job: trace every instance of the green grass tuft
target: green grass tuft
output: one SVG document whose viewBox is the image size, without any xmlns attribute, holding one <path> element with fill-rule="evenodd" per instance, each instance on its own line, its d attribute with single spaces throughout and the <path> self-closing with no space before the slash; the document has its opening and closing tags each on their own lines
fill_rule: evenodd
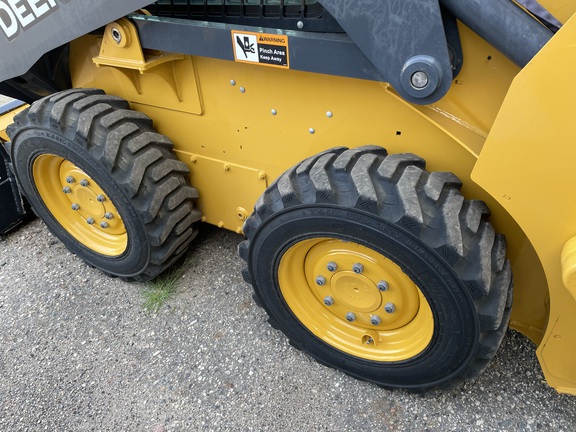
<svg viewBox="0 0 576 432">
<path fill-rule="evenodd" d="M 167 271 L 161 274 L 152 280 L 145 283 L 142 292 L 144 300 L 143 306 L 146 311 L 154 313 L 158 312 L 164 303 L 175 295 L 177 291 L 179 282 L 183 274 L 186 267 L 185 265 L 176 265 Z"/>
</svg>

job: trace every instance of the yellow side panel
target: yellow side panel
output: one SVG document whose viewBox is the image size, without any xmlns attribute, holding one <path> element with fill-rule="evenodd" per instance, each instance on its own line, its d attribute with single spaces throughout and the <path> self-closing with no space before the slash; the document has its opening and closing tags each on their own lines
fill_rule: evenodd
<svg viewBox="0 0 576 432">
<path fill-rule="evenodd" d="M 548 383 L 560 390 L 576 394 L 576 371 L 574 360 L 576 356 L 576 300 L 567 290 L 562 281 L 561 251 L 565 243 L 576 235 L 576 199 L 571 191 L 576 185 L 576 170 L 574 166 L 576 159 L 574 104 L 576 97 L 576 87 L 570 73 L 576 68 L 576 19 L 572 18 L 515 79 L 481 154 L 473 174 L 473 179 L 499 201 L 521 226 L 536 250 L 545 270 L 550 293 L 550 308 L 549 323 L 538 353 Z"/>
<path fill-rule="evenodd" d="M 20 112 L 27 108 L 28 105 L 24 104 L 24 105 L 20 107 L 6 113 L 0 116 L 0 140 L 7 142 L 9 138 L 6 133 L 6 128 L 13 122 L 13 118 Z"/>
<path fill-rule="evenodd" d="M 561 1 L 557 0 L 539 0 L 539 3 L 549 11 L 559 20 L 563 23 L 567 21 L 576 11 L 576 1 L 572 0 L 565 0 Z"/>
<path fill-rule="evenodd" d="M 228 162 L 200 156 L 176 151 L 176 155 L 182 160 L 186 160 L 191 166 L 190 182 L 199 190 L 208 191 L 216 197 L 224 197 L 228 199 L 217 199 L 211 200 L 209 205 L 204 205 L 202 220 L 211 222 L 219 227 L 234 231 L 240 234 L 243 233 L 242 225 L 252 211 L 250 207 L 242 207 L 243 203 L 254 203 L 265 190 L 267 186 L 266 174 L 262 171 Z M 234 197 L 234 202 L 238 203 L 237 207 L 232 210 L 229 205 L 230 197 Z"/>
</svg>

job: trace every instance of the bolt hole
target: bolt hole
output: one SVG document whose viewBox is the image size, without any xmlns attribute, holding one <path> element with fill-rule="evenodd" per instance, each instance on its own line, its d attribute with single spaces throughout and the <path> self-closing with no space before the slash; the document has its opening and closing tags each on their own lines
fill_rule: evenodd
<svg viewBox="0 0 576 432">
<path fill-rule="evenodd" d="M 490 55 L 488 55 L 487 60 L 490 60 L 488 61 L 492 60 L 492 56 Z"/>
<path fill-rule="evenodd" d="M 368 345 L 372 344 L 374 341 L 372 337 L 368 335 L 364 335 L 362 338 L 362 343 Z"/>
<path fill-rule="evenodd" d="M 396 135 L 398 136 L 402 135 L 402 132 L 400 131 L 396 131 Z"/>
<path fill-rule="evenodd" d="M 111 33 L 113 39 L 118 45 L 122 40 L 122 35 L 120 31 L 116 28 L 112 28 Z"/>
</svg>

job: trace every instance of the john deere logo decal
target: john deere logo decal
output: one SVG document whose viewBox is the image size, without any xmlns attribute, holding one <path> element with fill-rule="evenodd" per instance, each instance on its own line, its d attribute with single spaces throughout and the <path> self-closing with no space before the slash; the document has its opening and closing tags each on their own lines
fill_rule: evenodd
<svg viewBox="0 0 576 432">
<path fill-rule="evenodd" d="M 27 29 L 43 19 L 57 8 L 59 3 L 67 4 L 70 0 L 42 0 L 0 0 L 0 28 L 5 36 L 10 40 L 14 38 L 23 30 Z"/>
</svg>

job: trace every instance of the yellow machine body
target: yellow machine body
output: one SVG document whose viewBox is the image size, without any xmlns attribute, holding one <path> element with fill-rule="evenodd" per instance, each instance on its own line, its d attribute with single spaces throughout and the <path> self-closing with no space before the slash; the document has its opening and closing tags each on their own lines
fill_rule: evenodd
<svg viewBox="0 0 576 432">
<path fill-rule="evenodd" d="M 10 141 L 6 133 L 6 128 L 13 122 L 13 118 L 20 112 L 26 109 L 27 105 L 24 104 L 12 110 L 11 110 L 0 116 L 0 143 Z"/>
<path fill-rule="evenodd" d="M 190 182 L 200 193 L 199 205 L 204 221 L 239 233 L 260 194 L 286 169 L 313 154 L 335 146 L 355 147 L 370 144 L 382 146 L 390 153 L 414 153 L 425 159 L 429 170 L 454 172 L 464 183 L 462 190 L 467 199 L 484 199 L 492 211 L 491 220 L 497 231 L 506 234 L 515 281 L 515 295 L 511 326 L 525 334 L 540 347 L 538 351 L 547 381 L 560 391 L 576 394 L 576 299 L 576 245 L 569 241 L 561 262 L 562 247 L 576 234 L 576 202 L 565 198 L 564 190 L 576 183 L 576 171 L 570 166 L 576 155 L 570 139 L 576 132 L 569 105 L 574 88 L 568 74 L 576 60 L 576 19 L 571 20 L 522 71 L 466 27 L 460 24 L 460 35 L 466 62 L 447 95 L 434 105 L 416 106 L 401 99 L 388 84 L 207 58 L 142 50 L 135 28 L 127 19 L 111 24 L 123 33 L 123 45 L 111 44 L 111 26 L 102 37 L 88 35 L 71 42 L 71 72 L 74 87 L 96 87 L 129 100 L 131 107 L 152 117 L 156 130 L 172 139 L 176 155 L 190 168 Z M 549 8 L 563 21 L 575 11 L 576 5 L 564 3 Z"/>
<path fill-rule="evenodd" d="M 576 131 L 571 106 L 576 97 L 576 90 L 567 79 L 567 72 L 576 67 L 576 16 L 567 23 L 533 60 L 514 80 L 473 172 L 473 180 L 484 187 L 516 220 L 534 247 L 545 272 L 549 295 L 549 317 L 544 336 L 537 352 L 548 382 L 559 391 L 575 393 L 576 373 L 576 256 L 576 203 L 567 193 L 576 182 L 576 172 L 573 165 L 576 158 L 576 148 L 572 143 Z"/>
</svg>

